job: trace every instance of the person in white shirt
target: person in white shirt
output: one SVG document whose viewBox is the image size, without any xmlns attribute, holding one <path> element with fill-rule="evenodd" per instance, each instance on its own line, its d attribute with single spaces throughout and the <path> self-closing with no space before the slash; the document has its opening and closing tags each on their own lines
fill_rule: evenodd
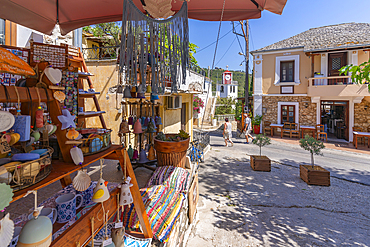
<svg viewBox="0 0 370 247">
<path fill-rule="evenodd" d="M 233 142 L 231 141 L 232 135 L 232 125 L 229 121 L 228 118 L 225 118 L 225 122 L 224 126 L 223 135 L 225 143 L 226 148 L 228 145 L 227 141 L 228 141 L 232 144 L 230 145 L 233 146 Z"/>
<path fill-rule="evenodd" d="M 247 115 L 249 114 L 244 114 L 245 120 L 243 131 L 243 135 L 244 134 L 246 139 L 246 143 L 249 144 L 249 139 L 248 137 L 252 138 L 252 142 L 254 138 L 253 138 L 251 134 L 252 128 L 251 118 Z"/>
</svg>

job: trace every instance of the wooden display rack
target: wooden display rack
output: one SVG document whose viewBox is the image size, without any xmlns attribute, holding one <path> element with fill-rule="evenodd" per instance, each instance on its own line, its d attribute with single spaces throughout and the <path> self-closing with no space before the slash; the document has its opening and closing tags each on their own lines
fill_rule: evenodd
<svg viewBox="0 0 370 247">
<path fill-rule="evenodd" d="M 54 90 L 47 89 L 45 90 L 39 90 L 41 102 L 47 102 L 49 107 L 49 112 L 51 120 L 58 126 L 56 134 L 64 161 L 58 160 L 52 160 L 53 169 L 50 175 L 40 182 L 23 190 L 15 191 L 12 202 L 20 199 L 30 190 L 38 190 L 59 180 L 64 187 L 72 183 L 70 175 L 71 174 L 101 159 L 111 159 L 118 160 L 122 169 L 126 169 L 127 175 L 131 177 L 133 186 L 130 188 L 132 195 L 136 212 L 137 212 L 143 233 L 133 232 L 132 235 L 139 237 L 152 238 L 153 235 L 142 199 L 134 172 L 132 168 L 130 160 L 127 153 L 123 147 L 118 145 L 113 145 L 108 149 L 96 154 L 85 157 L 82 165 L 76 166 L 72 161 L 69 150 L 73 146 L 64 143 L 67 141 L 66 134 L 66 130 L 61 130 L 61 124 L 56 116 L 62 115 L 60 105 L 53 97 Z M 51 246 L 76 246 L 79 242 L 80 246 L 85 246 L 91 239 L 91 223 L 90 218 L 94 216 L 97 220 L 97 214 L 101 208 L 101 204 L 98 203 L 58 237 L 52 242 Z M 32 111 L 36 111 L 38 105 L 39 99 L 35 88 L 29 88 L 29 94 L 27 88 L 21 87 L 16 87 L 19 93 L 20 101 L 22 103 L 22 114 L 27 115 Z M 105 211 L 109 210 L 109 219 L 115 214 L 117 207 L 117 194 L 119 194 L 119 189 L 115 189 L 108 200 L 104 202 Z M 18 98 L 14 86 L 7 86 L 8 98 L 7 98 L 3 87 L 0 87 L 0 102 L 18 102 Z M 103 221 L 94 220 L 95 235 L 103 226 Z M 64 225 L 55 223 L 53 229 L 54 233 Z M 45 76 L 42 80 L 49 86 L 51 84 Z M 78 61 L 83 66 L 85 66 L 83 59 Z M 101 116 L 103 128 L 105 126 L 104 120 Z M 28 103 L 33 102 L 32 109 Z M 38 68 L 43 70 L 46 66 Z"/>
</svg>

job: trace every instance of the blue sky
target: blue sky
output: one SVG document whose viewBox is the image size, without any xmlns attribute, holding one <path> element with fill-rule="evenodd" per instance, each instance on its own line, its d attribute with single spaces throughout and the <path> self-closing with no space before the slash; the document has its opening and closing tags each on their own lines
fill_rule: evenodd
<svg viewBox="0 0 370 247">
<path fill-rule="evenodd" d="M 370 22 L 370 0 L 288 0 L 282 15 L 277 15 L 263 10 L 261 18 L 249 21 L 250 31 L 250 51 L 255 50 L 276 42 L 290 37 L 311 28 L 342 23 L 354 22 L 363 23 Z M 239 65 L 245 58 L 237 53 L 241 51 L 241 49 L 234 33 L 229 32 L 232 28 L 231 22 L 222 22 L 220 37 L 228 33 L 226 36 L 219 41 L 215 62 L 215 67 L 226 68 L 227 64 L 231 70 L 245 70 L 245 64 Z M 199 46 L 199 50 L 216 41 L 219 22 L 207 22 L 203 21 L 189 20 L 190 42 Z M 205 67 L 212 66 L 215 44 L 203 50 L 198 52 L 195 56 L 200 66 Z M 244 53 L 245 45 L 244 38 L 239 36 L 239 40 Z M 241 33 L 240 24 L 236 29 Z M 250 62 L 250 68 L 252 68 L 252 62 Z"/>
</svg>

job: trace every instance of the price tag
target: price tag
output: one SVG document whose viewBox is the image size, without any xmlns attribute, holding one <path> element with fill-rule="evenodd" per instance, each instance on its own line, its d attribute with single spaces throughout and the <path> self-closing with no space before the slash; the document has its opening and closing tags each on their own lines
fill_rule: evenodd
<svg viewBox="0 0 370 247">
<path fill-rule="evenodd" d="M 115 228 L 122 228 L 123 226 L 123 222 L 116 222 L 115 224 Z"/>
<path fill-rule="evenodd" d="M 4 142 L 0 142 L 0 153 L 3 154 L 11 152 L 11 149 L 8 143 L 6 141 Z"/>
<path fill-rule="evenodd" d="M 110 238 L 108 239 L 103 241 L 103 247 L 106 246 L 110 245 L 111 243 L 112 245 L 112 238 Z"/>
</svg>

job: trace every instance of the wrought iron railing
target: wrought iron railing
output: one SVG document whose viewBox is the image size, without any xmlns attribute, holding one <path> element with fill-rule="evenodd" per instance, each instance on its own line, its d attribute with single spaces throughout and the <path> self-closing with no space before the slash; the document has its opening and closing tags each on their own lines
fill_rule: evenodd
<svg viewBox="0 0 370 247">
<path fill-rule="evenodd" d="M 193 132 L 193 141 L 197 141 L 198 145 L 197 149 L 198 148 L 203 151 L 204 151 L 206 147 L 210 144 L 210 132 L 208 132 L 200 130 L 194 129 Z"/>
<path fill-rule="evenodd" d="M 222 122 L 226 119 L 224 118 L 228 118 L 229 121 L 235 121 L 235 114 L 226 114 L 224 115 L 214 115 L 214 117 L 217 121 L 218 122 L 222 121 Z"/>
<path fill-rule="evenodd" d="M 117 59 L 117 57 L 119 53 L 119 46 L 106 46 L 102 47 L 84 48 L 82 48 L 82 52 L 85 60 L 106 60 Z"/>
</svg>

